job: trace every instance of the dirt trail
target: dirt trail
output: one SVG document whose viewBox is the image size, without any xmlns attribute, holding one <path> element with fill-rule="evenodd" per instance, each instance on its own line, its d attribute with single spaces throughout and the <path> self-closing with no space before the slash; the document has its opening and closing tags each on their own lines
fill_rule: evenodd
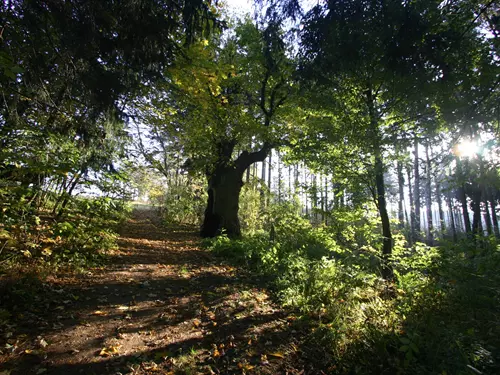
<svg viewBox="0 0 500 375">
<path fill-rule="evenodd" d="M 161 226 L 153 210 L 135 209 L 133 217 L 121 229 L 120 248 L 105 267 L 90 270 L 83 275 L 56 275 L 34 286 L 34 295 L 10 297 L 15 323 L 2 327 L 0 333 L 0 375 L 37 374 L 237 374 L 247 373 L 268 374 L 286 374 L 315 373 L 300 366 L 300 354 L 292 317 L 272 303 L 268 294 L 250 274 L 234 268 L 201 249 L 196 234 L 188 228 L 177 227 L 167 228 Z"/>
</svg>

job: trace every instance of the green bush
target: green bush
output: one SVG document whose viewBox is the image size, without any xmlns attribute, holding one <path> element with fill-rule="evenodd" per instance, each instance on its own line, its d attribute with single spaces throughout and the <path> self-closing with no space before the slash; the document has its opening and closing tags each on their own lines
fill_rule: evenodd
<svg viewBox="0 0 500 375">
<path fill-rule="evenodd" d="M 207 241 L 206 245 L 213 251 L 268 277 L 284 305 L 294 308 L 316 327 L 307 340 L 304 354 L 333 373 L 378 374 L 383 373 L 428 374 L 467 374 L 478 371 L 487 374 L 499 373 L 500 365 L 500 326 L 497 321 L 500 308 L 500 252 L 492 239 L 481 239 L 431 248 L 419 242 L 409 249 L 402 236 L 395 235 L 394 253 L 391 260 L 397 277 L 395 283 L 387 283 L 380 278 L 377 250 L 379 241 L 376 224 L 367 221 L 358 228 L 359 216 L 356 212 L 348 215 L 349 219 L 339 219 L 330 227 L 314 227 L 300 215 L 293 204 L 273 205 L 265 217 L 263 229 L 241 240 L 231 240 L 223 236 Z M 312 354 L 313 347 L 322 348 L 323 355 Z M 339 238 L 340 228 L 350 229 Z"/>
</svg>

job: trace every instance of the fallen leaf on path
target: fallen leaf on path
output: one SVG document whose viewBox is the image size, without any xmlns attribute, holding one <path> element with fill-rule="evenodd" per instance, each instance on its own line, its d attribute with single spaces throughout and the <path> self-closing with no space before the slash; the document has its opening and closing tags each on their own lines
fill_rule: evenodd
<svg viewBox="0 0 500 375">
<path fill-rule="evenodd" d="M 119 353 L 119 348 L 120 350 L 121 345 L 117 345 L 115 346 L 111 346 L 103 348 L 100 352 L 99 355 L 105 357 L 112 356 Z"/>
<path fill-rule="evenodd" d="M 97 310 L 93 312 L 92 311 L 91 315 L 98 316 L 106 316 L 107 314 L 106 312 L 99 310 Z"/>
<path fill-rule="evenodd" d="M 47 347 L 49 344 L 42 338 L 40 338 L 39 343 L 39 345 L 43 348 Z"/>
<path fill-rule="evenodd" d="M 279 358 L 284 358 L 284 355 L 282 353 L 276 352 L 275 353 L 271 353 L 268 355 L 274 357 Z"/>
<path fill-rule="evenodd" d="M 264 354 L 262 354 L 261 357 L 261 364 L 264 365 L 268 365 L 269 363 L 269 362 L 266 355 Z"/>
<path fill-rule="evenodd" d="M 256 367 L 247 363 L 238 363 L 238 368 L 242 369 L 243 370 L 251 370 L 255 368 Z"/>
</svg>

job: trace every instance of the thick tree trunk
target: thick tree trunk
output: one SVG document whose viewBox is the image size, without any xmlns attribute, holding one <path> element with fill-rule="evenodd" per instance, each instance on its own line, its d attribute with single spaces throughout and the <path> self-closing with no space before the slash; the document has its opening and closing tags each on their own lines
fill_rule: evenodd
<svg viewBox="0 0 500 375">
<path fill-rule="evenodd" d="M 233 167 L 221 168 L 215 173 L 208 178 L 208 200 L 203 225 L 201 231 L 201 237 L 213 237 L 224 233 L 233 238 L 241 236 L 240 222 L 238 217 L 239 205 L 239 196 L 243 183 L 243 172 Z"/>
<path fill-rule="evenodd" d="M 208 189 L 208 200 L 203 224 L 201 230 L 201 237 L 215 237 L 225 232 L 229 237 L 235 238 L 241 236 L 241 230 L 238 216 L 239 206 L 239 197 L 243 183 L 243 177 L 244 173 L 252 164 L 260 161 L 264 161 L 271 148 L 269 144 L 264 144 L 261 150 L 250 153 L 246 151 L 242 152 L 236 160 L 232 160 L 231 157 L 236 141 L 221 142 L 218 146 L 219 150 L 218 160 L 213 171 L 207 171 Z"/>
</svg>

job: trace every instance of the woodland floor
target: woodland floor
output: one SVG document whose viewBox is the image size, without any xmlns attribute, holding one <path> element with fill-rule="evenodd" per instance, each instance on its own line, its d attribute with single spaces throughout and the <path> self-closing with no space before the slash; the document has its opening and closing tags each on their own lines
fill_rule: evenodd
<svg viewBox="0 0 500 375">
<path fill-rule="evenodd" d="M 154 211 L 144 208 L 135 210 L 132 218 L 121 228 L 120 249 L 103 267 L 91 269 L 83 273 L 69 273 L 53 275 L 41 281 L 33 280 L 29 293 L 20 292 L 15 280 L 0 280 L 0 307 L 12 314 L 9 324 L 0 327 L 0 375 L 35 374 L 303 374 L 322 374 L 303 358 L 301 344 L 302 330 L 292 314 L 280 308 L 272 299 L 263 282 L 245 270 L 235 268 L 201 248 L 194 228 L 162 226 Z"/>
</svg>

